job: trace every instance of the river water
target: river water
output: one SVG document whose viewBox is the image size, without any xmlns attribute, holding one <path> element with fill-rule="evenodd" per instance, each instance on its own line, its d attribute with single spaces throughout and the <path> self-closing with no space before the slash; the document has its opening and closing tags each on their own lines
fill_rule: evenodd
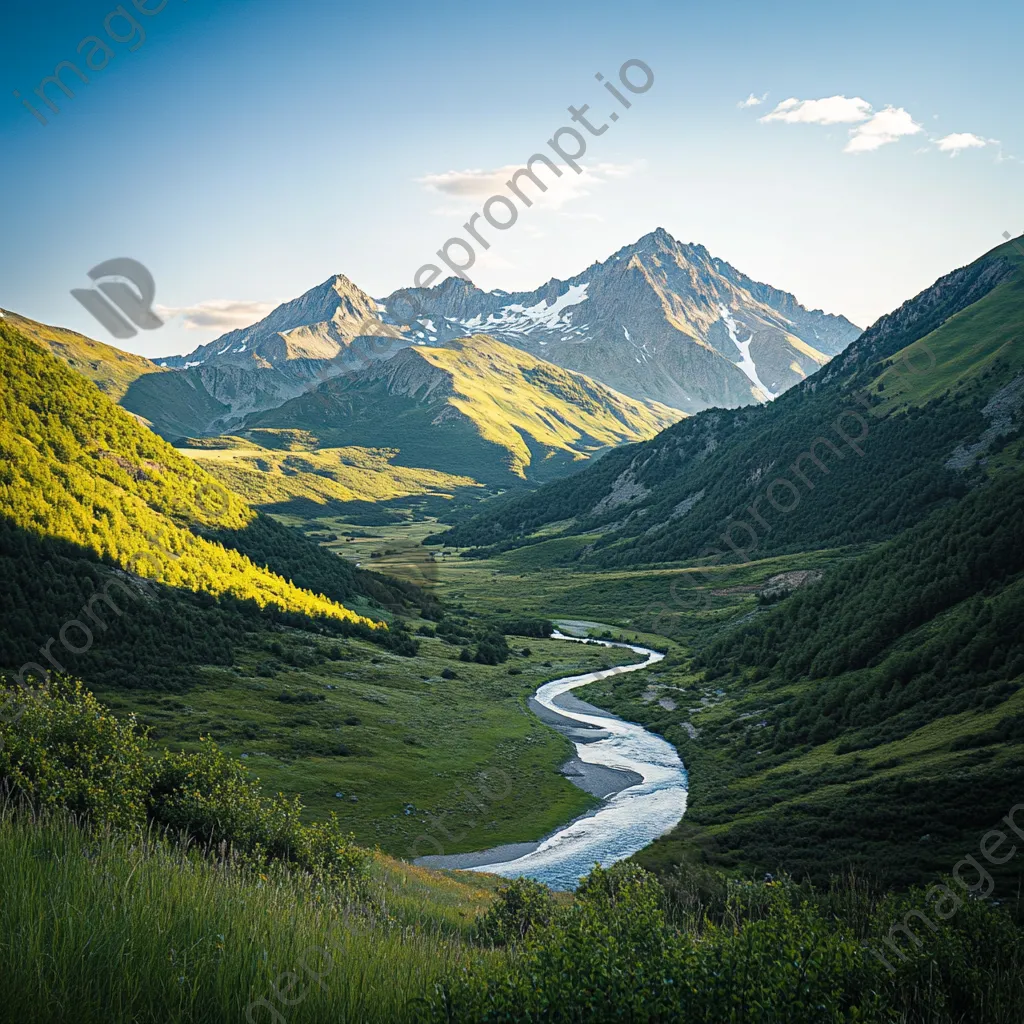
<svg viewBox="0 0 1024 1024">
<path fill-rule="evenodd" d="M 567 710 L 554 703 L 556 697 L 593 681 L 644 669 L 663 659 L 662 653 L 633 645 L 581 639 L 555 632 L 552 637 L 569 642 L 596 643 L 609 647 L 623 647 L 647 656 L 644 662 L 554 680 L 539 687 L 534 696 L 538 703 L 563 718 L 602 730 L 594 740 L 575 743 L 578 758 L 586 763 L 635 772 L 643 780 L 611 796 L 595 811 L 554 832 L 530 853 L 502 862 L 483 865 L 475 869 L 508 877 L 528 876 L 557 889 L 573 889 L 597 862 L 604 867 L 633 854 L 675 826 L 682 818 L 686 808 L 688 782 L 686 771 L 673 745 L 638 725 L 601 714 Z"/>
</svg>

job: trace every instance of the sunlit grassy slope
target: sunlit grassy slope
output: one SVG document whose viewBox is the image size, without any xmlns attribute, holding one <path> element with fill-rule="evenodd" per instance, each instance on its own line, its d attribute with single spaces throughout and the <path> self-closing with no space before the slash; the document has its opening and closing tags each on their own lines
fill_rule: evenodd
<svg viewBox="0 0 1024 1024">
<path fill-rule="evenodd" d="M 948 391 L 954 395 L 962 393 L 980 376 L 991 370 L 999 374 L 999 382 L 1004 383 L 1024 367 L 1024 272 L 998 286 L 981 300 L 947 320 L 941 327 L 886 361 L 887 366 L 899 371 L 898 382 L 891 369 L 879 374 L 874 388 L 883 400 L 879 408 L 887 413 L 910 406 L 922 406 Z M 917 373 L 907 373 L 904 367 L 910 365 Z M 1019 263 L 1024 267 L 1024 257 L 1018 257 Z"/>
<path fill-rule="evenodd" d="M 0 322 L 0 457 L 0 511 L 13 525 L 38 534 L 74 542 L 143 577 L 186 589 L 253 600 L 262 607 L 272 603 L 286 610 L 372 624 L 334 601 L 302 590 L 235 551 L 196 535 L 190 528 L 240 530 L 256 515 L 246 503 L 139 423 L 84 378 L 8 324 Z"/>
<path fill-rule="evenodd" d="M 537 357 L 480 334 L 442 348 L 412 347 L 354 374 L 342 375 L 274 409 L 248 417 L 243 434 L 256 427 L 308 431 L 325 447 L 397 448 L 396 464 L 428 468 L 493 484 L 545 479 L 567 474 L 576 466 L 614 446 L 648 438 L 683 416 L 679 411 L 651 402 L 637 401 L 580 374 L 562 369 Z"/>
<path fill-rule="evenodd" d="M 6 976 L 0 1020 L 46 1024 L 70 1020 L 91 1024 L 115 1021 L 207 1022 L 281 1020 L 306 1021 L 391 1022 L 410 1019 L 409 1002 L 425 993 L 449 966 L 503 960 L 505 955 L 467 947 L 462 936 L 489 901 L 490 880 L 469 876 L 464 883 L 377 857 L 371 869 L 370 891 L 378 910 L 374 918 L 351 915 L 317 897 L 313 886 L 300 874 L 281 871 L 264 880 L 218 866 L 163 842 L 140 843 L 137 838 L 88 837 L 67 821 L 35 822 L 0 810 L 0 955 Z M 286 993 L 288 1004 L 276 1000 L 283 973 L 304 969 L 320 978 Z M 40 914 L 40 896 L 56 911 Z"/>
<path fill-rule="evenodd" d="M 512 455 L 512 470 L 523 476 L 532 459 L 524 434 L 548 449 L 572 452 L 579 458 L 587 447 L 616 445 L 625 441 L 646 439 L 682 417 L 681 413 L 660 403 L 633 399 L 586 377 L 561 368 L 482 334 L 454 342 L 447 348 L 422 348 L 416 350 L 423 359 L 451 374 L 454 393 L 450 403 L 475 423 L 484 439 L 504 446 Z"/>
<path fill-rule="evenodd" d="M 145 374 L 166 372 L 150 360 L 99 342 L 67 329 L 42 324 L 4 309 L 2 315 L 5 322 L 41 344 L 79 373 L 96 384 L 98 388 L 115 401 L 120 401 L 131 384 Z"/>
<path fill-rule="evenodd" d="M 290 442 L 286 450 L 279 450 L 279 440 L 266 435 L 298 433 L 291 431 L 257 431 L 251 431 L 250 438 L 228 437 L 191 442 L 179 451 L 196 461 L 212 475 L 256 506 L 282 505 L 300 498 L 321 506 L 336 502 L 378 502 L 427 495 L 451 498 L 461 488 L 479 489 L 479 485 L 469 477 L 394 464 L 396 450 L 352 447 L 316 449 L 316 438 Z M 266 448 L 256 441 L 273 444 Z"/>
</svg>

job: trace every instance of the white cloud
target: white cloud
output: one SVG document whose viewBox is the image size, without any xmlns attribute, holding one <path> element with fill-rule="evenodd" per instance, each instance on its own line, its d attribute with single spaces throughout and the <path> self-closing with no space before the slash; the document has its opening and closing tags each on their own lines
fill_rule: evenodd
<svg viewBox="0 0 1024 1024">
<path fill-rule="evenodd" d="M 998 140 L 988 140 L 971 133 L 954 133 L 937 140 L 936 145 L 941 152 L 949 152 L 953 157 L 964 150 L 974 148 L 983 148 L 990 143 L 996 143 Z"/>
<path fill-rule="evenodd" d="M 852 125 L 844 152 L 851 154 L 868 153 L 897 142 L 904 137 L 924 133 L 925 129 L 905 108 L 889 106 L 876 111 L 870 103 L 859 97 L 835 96 L 817 99 L 789 98 L 779 103 L 771 112 L 760 118 L 760 122 L 771 123 L 833 125 L 846 123 Z M 933 144 L 939 151 L 955 156 L 966 150 L 991 146 L 997 147 L 996 163 L 1014 159 L 1003 154 L 999 140 L 984 138 L 973 133 L 952 133 L 938 139 L 928 133 L 925 147 L 916 152 L 925 152 Z M 758 98 L 752 94 L 749 99 L 737 105 L 742 108 L 757 105 Z"/>
<path fill-rule="evenodd" d="M 761 105 L 767 98 L 769 94 L 766 92 L 761 97 L 757 97 L 755 94 L 751 93 L 746 100 L 740 102 L 736 105 L 740 109 L 746 109 Z"/>
<path fill-rule="evenodd" d="M 181 317 L 183 326 L 188 330 L 209 329 L 214 328 L 223 332 L 250 326 L 267 316 L 279 303 L 268 302 L 214 299 L 201 302 L 192 306 L 182 307 L 170 307 L 158 305 L 154 307 L 156 313 L 166 320 L 176 317 Z"/>
<path fill-rule="evenodd" d="M 581 174 L 564 165 L 556 165 L 563 175 L 556 177 L 549 167 L 539 162 L 533 165 L 534 174 L 549 187 L 543 194 L 527 177 L 520 177 L 518 184 L 523 193 L 531 198 L 535 207 L 558 209 L 566 203 L 591 194 L 592 190 L 610 181 L 627 178 L 643 167 L 643 163 L 619 164 L 606 162 L 584 167 Z M 429 190 L 461 200 L 472 200 L 474 206 L 493 195 L 501 195 L 515 199 L 506 184 L 521 165 L 507 165 L 493 170 L 472 169 L 460 171 L 452 170 L 440 173 L 425 175 L 415 180 Z M 433 212 L 446 216 L 463 216 L 470 207 L 445 205 L 437 208 Z"/>
<path fill-rule="evenodd" d="M 875 151 L 885 145 L 897 142 L 901 137 L 918 134 L 923 131 L 922 126 L 913 120 L 912 116 L 903 108 L 888 107 L 872 116 L 870 120 L 851 130 L 851 139 L 843 151 L 849 153 L 859 153 Z"/>
<path fill-rule="evenodd" d="M 870 117 L 873 109 L 870 103 L 858 97 L 850 98 L 838 95 L 826 98 L 807 100 L 790 98 L 779 103 L 771 112 L 759 119 L 763 122 L 779 122 L 793 124 L 800 123 L 826 125 L 864 121 Z"/>
</svg>

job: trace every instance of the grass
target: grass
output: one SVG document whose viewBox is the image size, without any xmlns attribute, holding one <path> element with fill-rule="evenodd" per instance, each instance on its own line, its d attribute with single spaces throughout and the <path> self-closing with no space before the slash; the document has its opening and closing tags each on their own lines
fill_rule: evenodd
<svg viewBox="0 0 1024 1024">
<path fill-rule="evenodd" d="M 202 682 L 185 695 L 98 690 L 96 694 L 118 714 L 135 711 L 163 746 L 196 750 L 200 734 L 212 736 L 228 753 L 241 756 L 269 790 L 301 795 L 311 817 L 322 818 L 335 811 L 361 844 L 401 856 L 472 851 L 510 842 L 534 840 L 592 807 L 594 799 L 567 781 L 557 769 L 573 753 L 570 742 L 542 724 L 526 707 L 526 699 L 544 680 L 636 660 L 629 652 L 584 647 L 553 640 L 515 639 L 512 659 L 502 666 L 460 662 L 458 647 L 424 636 L 417 658 L 393 656 L 361 640 L 340 641 L 341 660 L 330 661 L 324 652 L 336 646 L 331 640 L 312 645 L 308 635 L 288 630 L 278 634 L 285 658 L 261 648 L 236 651 L 233 668 L 203 668 Z M 293 651 L 316 662 L 301 668 L 286 663 Z M 441 677 L 445 668 L 456 672 L 456 680 Z M 260 667 L 275 673 L 272 678 L 257 674 Z"/>
<path fill-rule="evenodd" d="M 482 334 L 456 341 L 444 348 L 423 347 L 416 350 L 423 359 L 452 375 L 454 396 L 449 403 L 476 424 L 482 438 L 509 450 L 511 471 L 524 477 L 533 457 L 527 436 L 549 453 L 564 452 L 579 460 L 604 447 L 648 438 L 683 417 L 680 412 L 658 402 L 633 399 L 583 376 L 569 372 Z"/>
<path fill-rule="evenodd" d="M 0 809 L 0 964 L 4 979 L 0 1021 L 47 1023 L 74 1020 L 82 1024 L 180 1022 L 220 1024 L 225 1021 L 319 1021 L 398 1022 L 409 1018 L 409 1002 L 420 997 L 451 966 L 499 959 L 502 954 L 468 948 L 461 937 L 487 900 L 486 880 L 463 883 L 379 859 L 374 867 L 369 905 L 346 908 L 321 899 L 302 876 L 282 871 L 260 879 L 154 839 L 89 836 L 66 819 L 34 820 Z"/>
<path fill-rule="evenodd" d="M 2 312 L 5 321 L 48 348 L 52 353 L 95 384 L 114 401 L 119 401 L 133 382 L 143 375 L 167 372 L 148 359 L 110 346 L 64 328 L 45 325 L 6 310 Z"/>
<path fill-rule="evenodd" d="M 401 350 L 391 361 L 369 373 L 338 377 L 317 389 L 248 419 L 250 426 L 315 432 L 324 447 L 349 446 L 397 448 L 399 464 L 468 476 L 485 483 L 510 485 L 527 479 L 541 480 L 567 474 L 614 445 L 649 438 L 684 414 L 657 403 L 630 398 L 584 376 L 563 369 L 481 334 L 438 348 L 416 346 Z"/>
<path fill-rule="evenodd" d="M 584 571 L 560 566 L 545 566 L 543 553 L 538 554 L 538 548 L 584 545 L 591 537 L 554 540 L 504 553 L 489 559 L 460 559 L 452 549 L 443 549 L 444 558 L 436 565 L 439 593 L 475 608 L 494 610 L 513 604 L 523 613 L 559 618 L 584 618 L 614 624 L 630 637 L 645 638 L 666 651 L 666 638 L 687 645 L 697 644 L 726 622 L 756 610 L 756 592 L 771 576 L 806 568 L 823 571 L 861 552 L 865 546 L 781 555 L 745 563 L 698 567 L 712 582 L 696 583 L 697 567 L 678 564 L 646 568 Z M 381 535 L 378 546 L 389 546 L 387 528 L 373 531 Z M 693 587 L 703 600 L 692 600 L 688 593 Z"/>
<path fill-rule="evenodd" d="M 920 407 L 948 391 L 955 394 L 969 388 L 976 379 L 992 369 L 998 370 L 1004 384 L 1024 367 L 1024 347 L 1015 336 L 1019 323 L 1019 312 L 1024 301 L 1024 276 L 1018 274 L 995 288 L 990 294 L 949 319 L 936 330 L 908 347 L 888 361 L 898 373 L 886 372 L 878 378 L 884 385 L 879 412 L 891 412 L 911 405 Z M 903 358 L 916 371 L 908 374 Z M 1017 263 L 1024 265 L 1022 257 L 1014 256 Z"/>
<path fill-rule="evenodd" d="M 282 451 L 260 446 L 249 439 L 218 438 L 219 447 L 187 447 L 178 449 L 256 507 L 284 504 L 300 499 L 326 507 L 335 503 L 392 501 L 425 494 L 450 499 L 462 489 L 481 487 L 469 477 L 393 464 L 397 450 L 348 447 Z"/>
</svg>

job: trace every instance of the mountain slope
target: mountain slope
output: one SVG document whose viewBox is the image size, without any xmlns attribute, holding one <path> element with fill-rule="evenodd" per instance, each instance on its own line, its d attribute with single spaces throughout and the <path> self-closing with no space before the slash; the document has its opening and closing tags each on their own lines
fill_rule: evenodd
<svg viewBox="0 0 1024 1024">
<path fill-rule="evenodd" d="M 276 409 L 248 417 L 244 427 L 303 429 L 316 436 L 323 446 L 386 447 L 400 449 L 395 463 L 461 474 L 487 483 L 549 478 L 609 447 L 627 441 L 650 436 L 682 414 L 657 403 L 633 400 L 605 386 L 482 335 L 452 341 L 447 348 L 415 347 L 402 349 L 394 357 L 332 380 Z"/>
<path fill-rule="evenodd" d="M 843 317 L 807 310 L 791 295 L 750 279 L 697 245 L 683 245 L 660 228 L 566 281 L 553 280 L 531 293 L 482 292 L 463 280 L 450 278 L 434 288 L 409 290 L 382 299 L 383 317 L 420 342 L 443 345 L 468 331 L 482 331 L 564 367 L 577 370 L 626 394 L 659 401 L 691 413 L 712 406 L 728 408 L 765 401 L 813 373 L 861 332 Z M 420 307 L 415 318 L 405 313 L 411 305 Z"/>
<path fill-rule="evenodd" d="M 0 310 L 3 320 L 11 326 L 46 347 L 55 355 L 95 384 L 105 394 L 116 402 L 120 401 L 134 382 L 144 375 L 165 372 L 149 359 L 107 345 L 66 329 L 42 324 L 7 310 Z"/>
<path fill-rule="evenodd" d="M 880 321 L 814 377 L 764 408 L 707 411 L 673 426 L 651 441 L 615 451 L 570 482 L 550 484 L 535 494 L 508 501 L 453 531 L 446 539 L 461 545 L 515 546 L 545 524 L 573 518 L 565 533 L 602 533 L 587 557 L 597 565 L 628 565 L 686 559 L 717 551 L 728 559 L 810 547 L 879 539 L 913 523 L 937 503 L 963 493 L 969 481 L 962 468 L 950 461 L 961 446 L 996 440 L 991 429 L 1008 433 L 1019 424 L 1018 376 L 1024 368 L 1021 347 L 1010 343 L 1024 315 L 1024 287 L 1015 250 L 1006 245 L 946 277 Z"/>
<path fill-rule="evenodd" d="M 172 369 L 201 365 L 234 365 L 247 368 L 268 365 L 282 370 L 290 363 L 325 362 L 338 359 L 361 332 L 367 320 L 379 320 L 377 303 L 343 275 L 336 275 L 297 298 L 279 305 L 265 318 L 252 326 L 230 332 L 184 356 L 167 357 L 155 361 Z M 401 332 L 382 324 L 379 331 L 382 335 L 401 337 Z"/>
<path fill-rule="evenodd" d="M 252 601 L 261 608 L 273 605 L 286 611 L 373 627 L 379 625 L 332 600 L 306 591 L 234 550 L 196 535 L 202 531 L 245 531 L 257 516 L 245 503 L 115 405 L 94 386 L 5 322 L 0 324 L 0 412 L 0 454 L 0 513 L 9 527 L 33 535 L 80 546 L 108 564 L 127 569 L 136 577 L 191 591 Z"/>
<path fill-rule="evenodd" d="M 320 449 L 316 438 L 299 431 L 249 430 L 246 438 L 232 437 L 192 440 L 190 446 L 179 449 L 253 505 L 271 511 L 285 511 L 296 504 L 320 512 L 329 504 L 374 503 L 425 495 L 449 498 L 462 488 L 480 489 L 471 478 L 394 464 L 397 450 L 349 447 Z"/>
<path fill-rule="evenodd" d="M 979 840 L 1018 804 L 1024 779 L 1024 563 L 1024 459 L 1018 442 L 1015 463 L 981 482 L 961 500 L 941 506 L 891 540 L 828 568 L 821 580 L 764 601 L 779 559 L 716 568 L 697 592 L 668 594 L 685 630 L 702 621 L 706 645 L 653 679 L 591 689 L 580 696 L 658 731 L 677 747 L 690 775 L 687 815 L 677 828 L 636 857 L 642 864 L 663 868 L 697 858 L 750 873 L 767 871 L 818 880 L 845 870 L 890 885 L 908 885 L 949 870 L 972 851 L 1004 898 L 1018 891 L 1023 875 L 1018 861 L 978 856 Z M 793 554 L 785 562 L 795 570 L 806 565 L 807 555 Z M 660 616 L 660 628 L 672 630 L 673 616 Z M 734 586 L 739 573 L 754 586 Z"/>
<path fill-rule="evenodd" d="M 184 356 L 163 357 L 155 361 L 155 367 L 175 371 L 137 380 L 124 396 L 121 404 L 149 420 L 160 434 L 169 438 L 228 432 L 252 412 L 275 407 L 332 376 L 393 351 L 404 343 L 401 330 L 381 323 L 376 302 L 343 276 L 338 274 L 295 299 L 282 304 L 255 325 L 226 334 Z M 379 352 L 373 335 L 393 338 L 386 353 Z M 368 323 L 373 325 L 372 337 L 365 335 Z"/>
</svg>

